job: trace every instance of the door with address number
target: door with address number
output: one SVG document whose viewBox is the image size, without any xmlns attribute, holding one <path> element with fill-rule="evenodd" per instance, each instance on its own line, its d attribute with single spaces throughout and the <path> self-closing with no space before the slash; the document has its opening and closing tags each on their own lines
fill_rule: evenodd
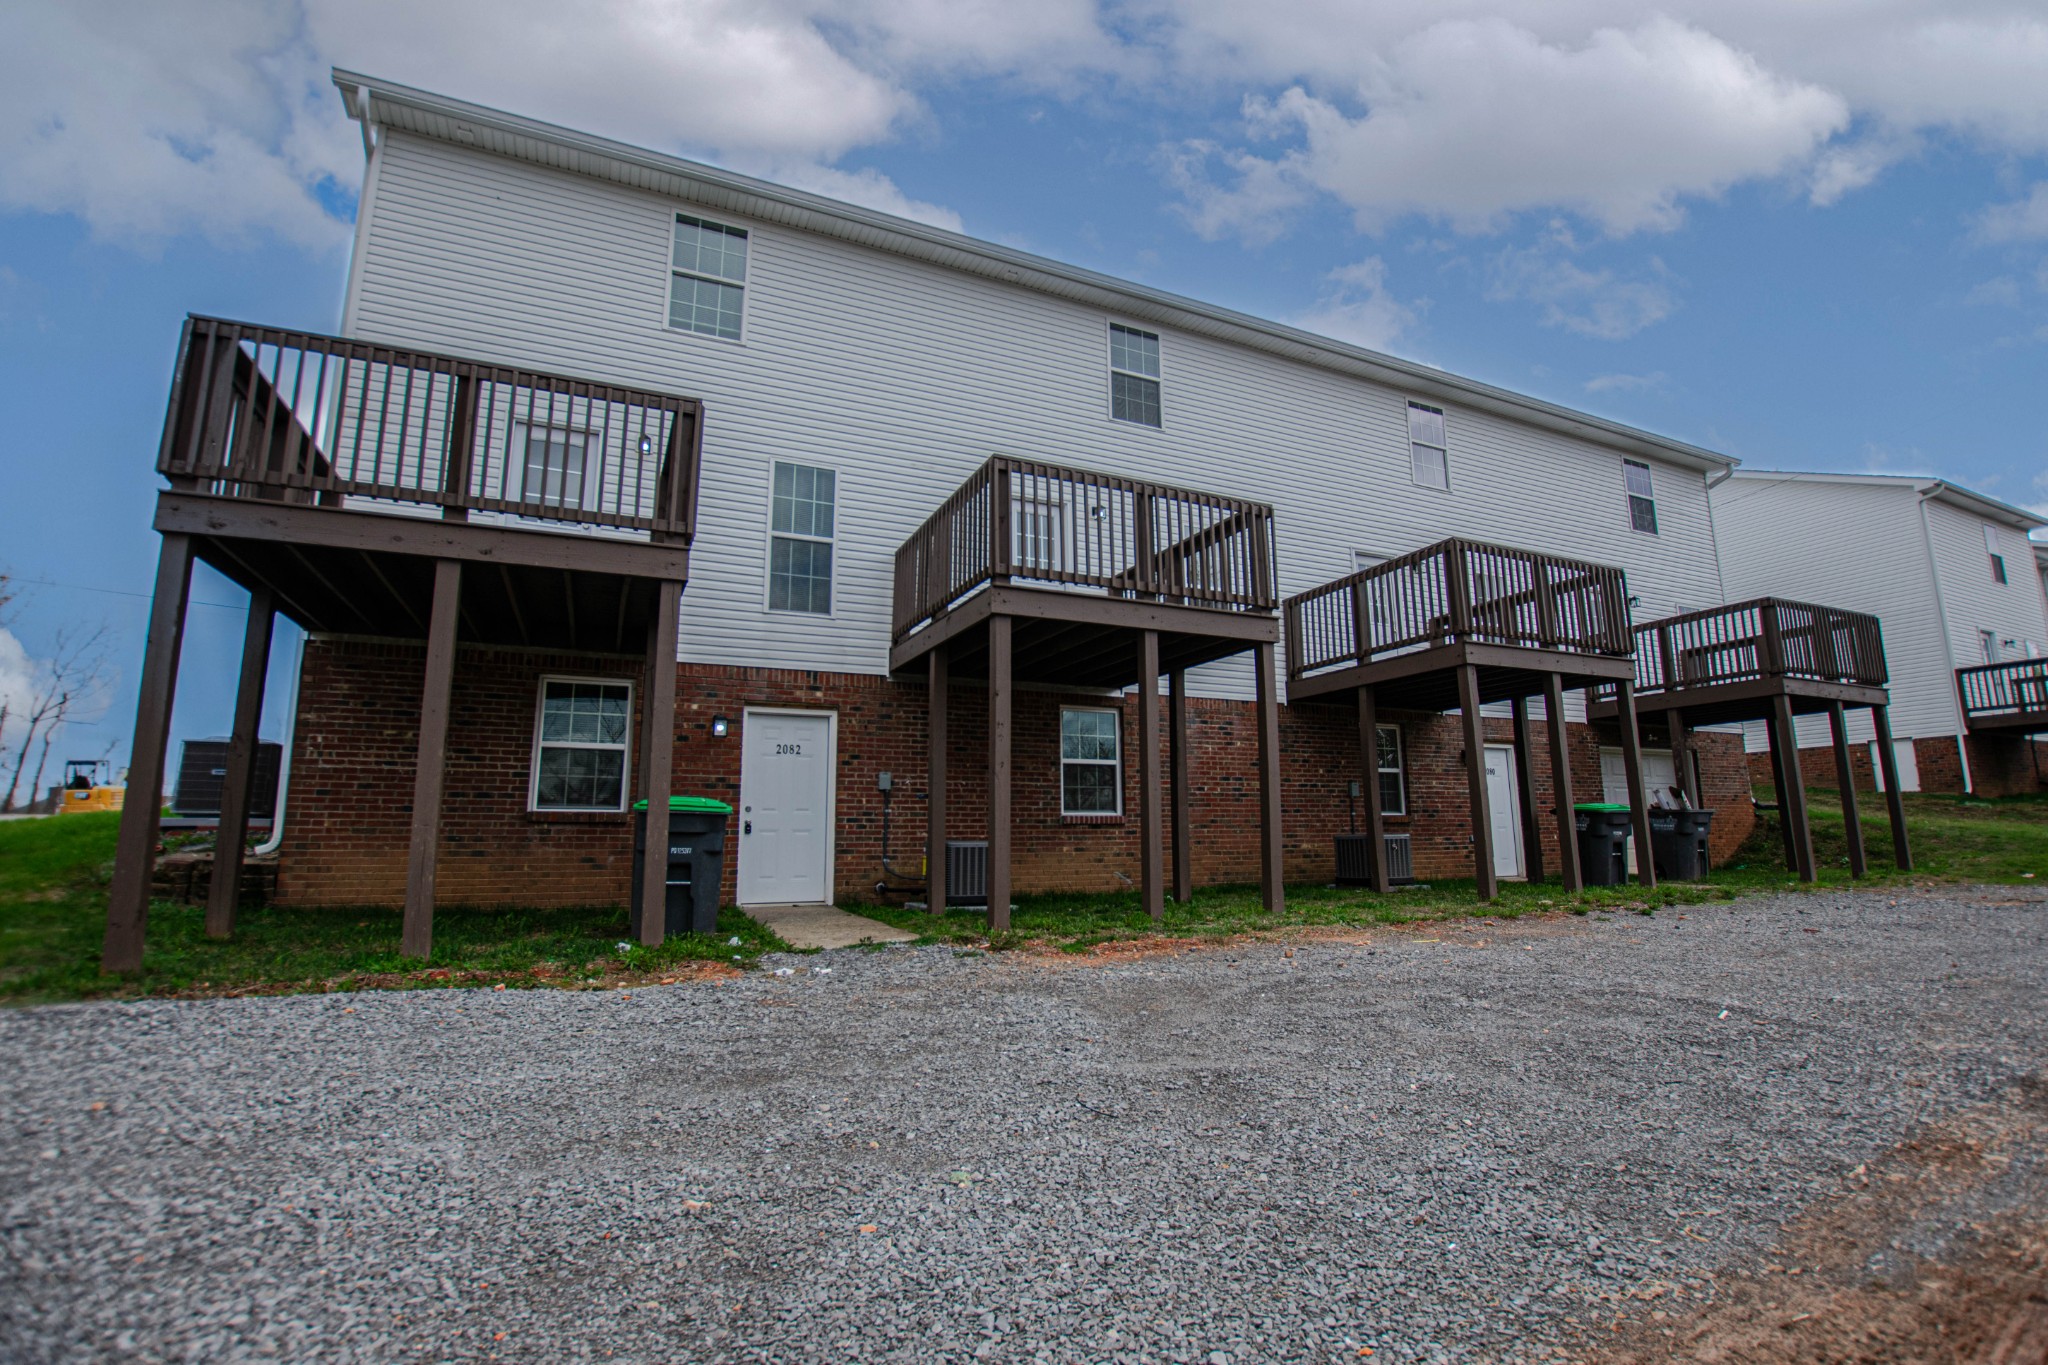
<svg viewBox="0 0 2048 1365">
<path fill-rule="evenodd" d="M 748 709 L 743 716 L 743 750 L 738 839 L 738 891 L 741 904 L 819 903 L 830 900 L 833 817 L 833 713 Z"/>
</svg>

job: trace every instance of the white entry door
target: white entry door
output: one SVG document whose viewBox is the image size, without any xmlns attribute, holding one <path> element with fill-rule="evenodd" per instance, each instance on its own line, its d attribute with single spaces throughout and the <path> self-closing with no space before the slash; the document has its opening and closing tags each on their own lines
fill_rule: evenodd
<svg viewBox="0 0 2048 1365">
<path fill-rule="evenodd" d="M 1487 809 L 1492 836 L 1494 869 L 1497 877 L 1516 878 L 1524 875 L 1519 789 L 1514 750 L 1511 746 L 1487 745 L 1485 749 Z"/>
<path fill-rule="evenodd" d="M 741 904 L 823 903 L 832 899 L 831 868 L 833 833 L 834 713 L 749 710 L 744 712 L 741 806 L 738 816 L 738 891 Z"/>
</svg>

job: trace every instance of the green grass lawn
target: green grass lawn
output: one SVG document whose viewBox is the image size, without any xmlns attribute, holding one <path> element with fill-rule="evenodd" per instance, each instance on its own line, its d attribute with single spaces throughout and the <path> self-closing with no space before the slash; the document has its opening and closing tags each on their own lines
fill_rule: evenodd
<svg viewBox="0 0 2048 1365">
<path fill-rule="evenodd" d="M 218 943 L 204 937 L 203 906 L 153 902 L 143 971 L 131 978 L 107 977 L 97 969 L 118 815 L 110 813 L 0 822 L 0 1002 L 20 1004 L 114 996 L 214 994 L 390 987 L 620 984 L 701 970 L 705 964 L 747 963 L 787 945 L 737 910 L 722 911 L 716 938 L 678 936 L 657 949 L 620 945 L 630 933 L 624 907 L 585 907 L 546 909 L 440 908 L 435 914 L 433 954 L 424 965 L 399 957 L 400 912 L 380 908 L 242 909 L 233 940 Z"/>
<path fill-rule="evenodd" d="M 133 977 L 104 977 L 97 967 L 118 815 L 91 814 L 0 823 L 0 1002 L 19 1004 L 104 997 L 505 984 L 509 987 L 627 984 L 753 961 L 787 945 L 735 909 L 722 911 L 716 938 L 677 937 L 656 950 L 619 946 L 629 932 L 624 908 L 443 908 L 436 912 L 433 956 L 425 965 L 399 958 L 400 916 L 394 909 L 244 909 L 231 942 L 206 940 L 201 906 L 153 904 L 144 969 Z M 1795 888 L 1775 844 L 1758 838 L 1705 883 L 1665 884 L 1646 894 L 1633 885 L 1566 896 L 1558 884 L 1504 884 L 1498 901 L 1482 905 L 1470 880 L 1442 880 L 1387 896 L 1315 885 L 1290 885 L 1284 915 L 1266 915 L 1255 887 L 1207 887 L 1187 906 L 1168 903 L 1164 928 L 1169 935 L 1216 936 L 1318 926 L 1357 926 L 1480 915 L 1504 918 L 1565 911 L 1653 913 L 1658 908 Z M 1883 805 L 1866 794 L 1862 821 L 1873 867 L 1868 884 L 2048 881 L 2048 799 L 2033 797 L 1987 802 L 1934 794 L 1906 798 L 1917 866 L 1910 878 L 1892 869 Z M 939 919 L 900 907 L 862 906 L 864 912 L 937 941 L 1003 947 L 1040 941 L 1073 950 L 1156 932 L 1133 894 L 1021 896 L 1009 934 L 991 942 L 979 912 L 954 911 Z M 1835 792 L 1811 792 L 1821 888 L 1849 885 L 1843 823 Z"/>
<path fill-rule="evenodd" d="M 1590 888 L 1579 896 L 1567 895 L 1559 883 L 1503 883 L 1495 903 L 1479 902 L 1473 879 L 1440 879 L 1384 897 L 1362 889 L 1306 884 L 1289 885 L 1283 915 L 1267 915 L 1255 886 L 1203 888 L 1187 906 L 1168 901 L 1162 931 L 1175 936 L 1219 936 L 1313 926 L 1357 926 L 1472 916 L 1507 918 L 1560 911 L 1654 913 L 1655 909 L 1800 887 L 1784 865 L 1781 845 L 1760 832 L 1705 883 L 1664 883 L 1646 894 L 1640 887 Z M 2032 873 L 2048 884 L 2048 799 L 2035 796 L 1982 802 L 1945 795 L 1910 795 L 1905 799 L 1916 870 L 1899 873 L 1891 859 L 1889 827 L 1882 799 L 1865 792 L 1859 802 L 1871 875 L 1858 885 L 1947 882 L 2025 882 Z M 979 910 L 956 909 L 935 920 L 928 912 L 892 906 L 863 907 L 863 912 L 936 941 L 1008 947 L 1043 941 L 1077 953 L 1102 943 L 1161 932 L 1144 913 L 1134 890 L 1114 893 L 1018 896 L 1009 933 L 991 939 Z M 1820 889 L 1849 886 L 1846 827 L 1837 792 L 1813 788 L 1809 793 Z"/>
</svg>

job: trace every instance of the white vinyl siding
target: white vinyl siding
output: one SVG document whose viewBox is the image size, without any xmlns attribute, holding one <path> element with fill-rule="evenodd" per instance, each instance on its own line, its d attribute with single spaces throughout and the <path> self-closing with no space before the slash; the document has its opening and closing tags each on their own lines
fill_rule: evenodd
<svg viewBox="0 0 2048 1365">
<path fill-rule="evenodd" d="M 1121 814 L 1122 778 L 1121 713 L 1111 709 L 1068 707 L 1061 710 L 1061 811 L 1063 816 L 1112 816 Z"/>
<path fill-rule="evenodd" d="M 1282 596 L 1339 576 L 1359 545 L 1397 556 L 1453 534 L 1619 565 L 1647 601 L 1720 600 L 1703 476 L 1655 460 L 1660 537 L 1632 537 L 1583 509 L 1614 504 L 1616 450 L 1487 411 L 1444 404 L 1463 467 L 1486 470 L 1452 498 L 1412 484 L 1408 395 L 1385 385 L 1196 334 L 1171 334 L 1175 423 L 1162 431 L 1105 419 L 1106 325 L 1098 307 L 725 213 L 719 220 L 748 231 L 745 346 L 713 346 L 667 327 L 666 300 L 650 299 L 649 276 L 668 271 L 676 200 L 394 131 L 379 150 L 379 190 L 361 261 L 357 325 L 362 336 L 701 397 L 707 409 L 698 529 L 683 606 L 682 658 L 694 662 L 875 674 L 887 672 L 895 550 L 990 454 L 1002 452 L 1272 503 Z M 766 611 L 769 546 L 762 499 L 777 460 L 837 470 L 831 617 Z M 1251 697 L 1250 655 L 1189 672 L 1195 696 Z"/>
<path fill-rule="evenodd" d="M 623 680 L 543 677 L 537 699 L 528 808 L 537 811 L 623 811 L 630 786 L 629 749 L 632 685 Z"/>
</svg>

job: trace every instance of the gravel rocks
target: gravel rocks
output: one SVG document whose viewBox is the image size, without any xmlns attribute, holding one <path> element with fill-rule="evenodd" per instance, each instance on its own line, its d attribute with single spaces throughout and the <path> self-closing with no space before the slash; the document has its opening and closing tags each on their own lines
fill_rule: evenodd
<svg viewBox="0 0 2048 1365">
<path fill-rule="evenodd" d="M 2048 911 L 2034 891 L 1786 896 L 1636 916 L 1418 928 L 1099 963 L 899 948 L 770 961 L 796 975 L 605 993 L 444 991 L 42 1008 L 0 1018 L 0 1360 L 383 1360 L 1256 1361 L 1533 1359 L 1637 1301 L 1767 1245 L 1782 1222 L 1925 1120 L 1988 1100 L 2048 1063 Z"/>
</svg>

